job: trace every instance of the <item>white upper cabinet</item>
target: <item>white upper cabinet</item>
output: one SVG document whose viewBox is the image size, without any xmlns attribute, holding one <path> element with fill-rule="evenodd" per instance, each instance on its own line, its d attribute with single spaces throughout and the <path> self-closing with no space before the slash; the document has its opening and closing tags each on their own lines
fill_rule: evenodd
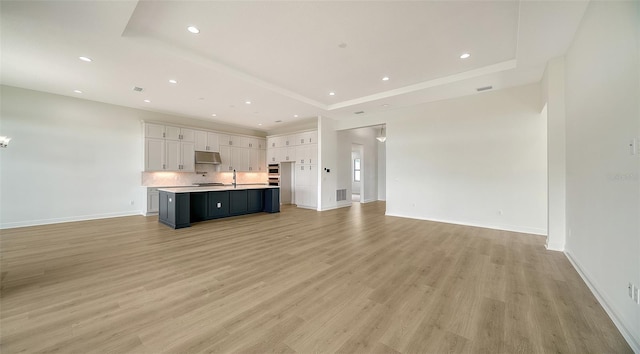
<svg viewBox="0 0 640 354">
<path fill-rule="evenodd" d="M 195 131 L 191 129 L 182 128 L 170 126 L 165 126 L 165 140 L 176 140 L 188 142 L 195 142 Z"/>
<path fill-rule="evenodd" d="M 195 131 L 195 151 L 212 151 L 219 152 L 219 136 L 217 133 L 202 131 Z"/>
<path fill-rule="evenodd" d="M 308 132 L 303 132 L 298 134 L 296 139 L 297 145 L 313 144 L 317 144 L 317 131 L 312 131 Z"/>
<path fill-rule="evenodd" d="M 145 124 L 145 138 L 147 138 L 164 139 L 165 131 L 165 126 L 163 125 L 151 124 L 146 123 L 148 124 Z"/>
</svg>

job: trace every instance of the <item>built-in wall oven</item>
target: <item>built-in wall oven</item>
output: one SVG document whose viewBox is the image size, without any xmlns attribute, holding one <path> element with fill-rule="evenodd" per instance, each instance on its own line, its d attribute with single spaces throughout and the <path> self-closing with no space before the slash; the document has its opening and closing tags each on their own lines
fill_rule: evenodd
<svg viewBox="0 0 640 354">
<path fill-rule="evenodd" d="M 280 168 L 279 164 L 269 164 L 268 167 L 268 181 L 269 185 L 274 186 L 279 186 L 280 184 Z"/>
</svg>

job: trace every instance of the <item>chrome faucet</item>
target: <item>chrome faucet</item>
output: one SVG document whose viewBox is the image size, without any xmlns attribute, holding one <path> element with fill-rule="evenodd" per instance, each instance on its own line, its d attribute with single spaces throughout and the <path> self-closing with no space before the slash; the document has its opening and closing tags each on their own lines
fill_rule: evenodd
<svg viewBox="0 0 640 354">
<path fill-rule="evenodd" d="M 236 188 L 237 184 L 237 178 L 236 171 L 234 168 L 233 173 L 233 187 Z"/>
</svg>

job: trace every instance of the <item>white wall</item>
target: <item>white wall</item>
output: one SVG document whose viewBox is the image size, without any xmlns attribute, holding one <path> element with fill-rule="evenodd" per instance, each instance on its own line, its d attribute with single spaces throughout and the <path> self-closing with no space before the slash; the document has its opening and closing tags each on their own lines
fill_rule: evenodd
<svg viewBox="0 0 640 354">
<path fill-rule="evenodd" d="M 564 57 L 549 60 L 542 81 L 542 87 L 545 105 L 542 114 L 547 121 L 547 141 L 548 197 L 548 235 L 546 244 L 547 249 L 560 251 L 564 250 L 566 238 L 566 120 L 565 97 L 565 72 Z"/>
<path fill-rule="evenodd" d="M 376 146 L 377 144 L 378 168 L 378 172 L 377 176 L 378 180 L 378 185 L 377 190 L 378 200 L 382 201 L 386 200 L 386 147 L 385 143 L 377 141 Z"/>
<path fill-rule="evenodd" d="M 392 215 L 540 234 L 546 234 L 547 192 L 546 173 L 546 121 L 540 116 L 540 87 L 536 84 L 395 110 L 387 121 L 386 155 L 387 159 L 387 214 Z"/>
<path fill-rule="evenodd" d="M 640 136 L 640 63 L 639 42 L 640 2 L 591 2 L 589 4 L 581 25 L 565 58 L 566 78 L 567 154 L 567 234 L 566 251 L 621 330 L 636 352 L 640 352 L 640 307 L 627 296 L 628 282 L 640 284 L 640 154 L 631 155 L 629 144 L 631 140 Z"/>
<path fill-rule="evenodd" d="M 141 120 L 164 122 L 248 134 L 253 131 L 214 124 L 183 117 L 166 115 L 62 96 L 11 87 L 1 86 L 2 102 L 0 124 L 0 134 L 14 138 L 7 149 L 0 149 L 0 227 L 4 228 L 134 214 L 140 214 L 142 207 L 141 172 L 143 168 L 143 150 Z"/>
<path fill-rule="evenodd" d="M 325 210 L 334 209 L 338 207 L 336 200 L 337 178 L 338 172 L 336 160 L 337 160 L 337 154 L 338 134 L 335 128 L 336 121 L 327 117 L 318 117 L 318 138 L 319 144 L 320 174 L 318 186 L 319 190 L 318 210 Z"/>
</svg>

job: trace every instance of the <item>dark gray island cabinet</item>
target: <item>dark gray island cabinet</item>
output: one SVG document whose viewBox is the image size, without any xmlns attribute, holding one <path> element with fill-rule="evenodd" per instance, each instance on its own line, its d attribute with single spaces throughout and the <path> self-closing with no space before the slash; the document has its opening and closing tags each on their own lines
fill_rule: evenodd
<svg viewBox="0 0 640 354">
<path fill-rule="evenodd" d="M 176 229 L 188 227 L 195 222 L 260 212 L 275 213 L 280 211 L 279 192 L 279 187 L 267 186 L 253 186 L 241 187 L 187 187 L 159 189 L 159 222 Z"/>
</svg>

